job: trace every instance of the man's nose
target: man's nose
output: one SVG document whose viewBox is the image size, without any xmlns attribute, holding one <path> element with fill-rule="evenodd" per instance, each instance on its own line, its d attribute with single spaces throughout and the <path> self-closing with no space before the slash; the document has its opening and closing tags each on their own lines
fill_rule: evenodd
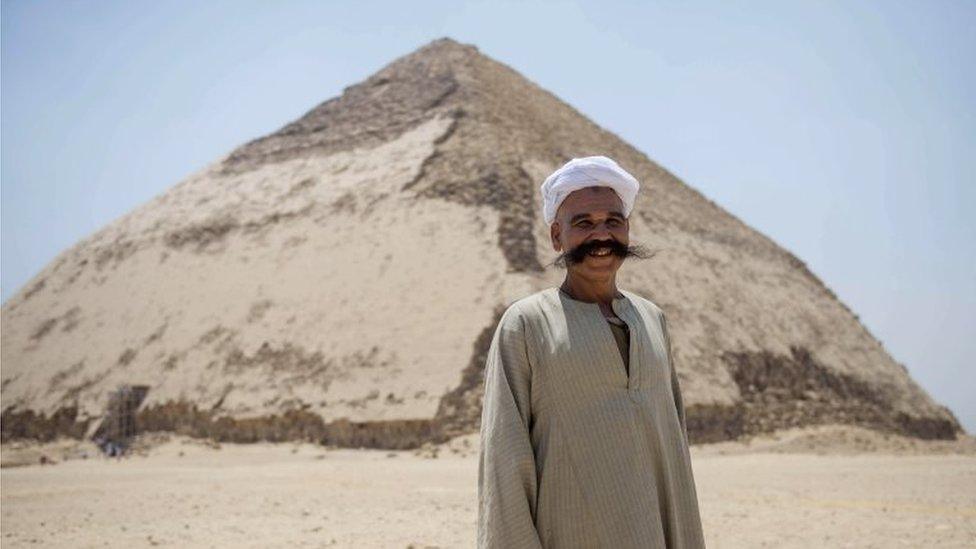
<svg viewBox="0 0 976 549">
<path fill-rule="evenodd" d="M 595 224 L 591 237 L 594 239 L 605 240 L 610 240 L 612 239 L 610 227 L 609 229 L 607 222 L 603 222 Z"/>
</svg>

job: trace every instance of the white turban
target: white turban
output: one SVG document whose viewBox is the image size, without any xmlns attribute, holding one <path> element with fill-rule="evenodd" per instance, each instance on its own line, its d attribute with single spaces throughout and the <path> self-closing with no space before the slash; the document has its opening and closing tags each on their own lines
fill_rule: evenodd
<svg viewBox="0 0 976 549">
<path fill-rule="evenodd" d="M 592 156 L 583 158 L 574 158 L 552 173 L 541 185 L 544 218 L 547 225 L 552 225 L 559 206 L 570 193 L 583 188 L 593 186 L 606 186 L 614 190 L 623 203 L 625 218 L 630 216 L 639 188 L 639 182 L 629 173 L 612 160 L 604 156 Z"/>
</svg>

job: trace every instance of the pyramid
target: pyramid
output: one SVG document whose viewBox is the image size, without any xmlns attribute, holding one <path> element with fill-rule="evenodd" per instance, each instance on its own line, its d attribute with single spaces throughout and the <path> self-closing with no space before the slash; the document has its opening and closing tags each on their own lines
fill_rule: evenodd
<svg viewBox="0 0 976 549">
<path fill-rule="evenodd" d="M 559 99 L 475 48 L 444 38 L 400 58 L 273 133 L 245 144 L 58 255 L 2 307 L 2 397 L 4 438 L 82 436 L 103 416 L 108 395 L 120 385 L 137 384 L 151 388 L 138 415 L 140 428 L 173 430 L 225 440 L 308 439 L 349 446 L 408 447 L 478 430 L 485 353 L 500 314 L 510 302 L 562 281 L 542 218 L 536 189 L 547 174 L 572 157 L 600 154 L 612 157 L 643 183 L 631 221 L 631 239 L 657 251 L 652 259 L 624 263 L 617 285 L 651 299 L 667 313 L 692 440 L 722 440 L 783 427 L 840 422 L 927 438 L 953 438 L 962 430 L 953 414 L 928 396 L 836 296 L 800 260 Z"/>
</svg>

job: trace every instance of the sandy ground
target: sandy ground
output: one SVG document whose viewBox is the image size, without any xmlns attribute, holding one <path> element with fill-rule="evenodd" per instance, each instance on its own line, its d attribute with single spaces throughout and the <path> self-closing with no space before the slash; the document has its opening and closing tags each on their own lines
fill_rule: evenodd
<svg viewBox="0 0 976 549">
<path fill-rule="evenodd" d="M 476 518 L 477 436 L 462 437 L 442 446 L 409 451 L 331 449 L 309 444 L 218 445 L 190 439 L 157 436 L 144 439 L 134 455 L 119 460 L 100 457 L 86 444 L 68 441 L 43 445 L 9 444 L 2 447 L 2 546 L 101 547 L 157 546 L 202 547 L 474 547 Z M 846 427 L 783 432 L 754 441 L 695 446 L 692 453 L 708 547 L 976 547 L 976 442 L 970 437 L 955 443 L 923 443 Z M 56 464 L 39 465 L 41 454 Z"/>
</svg>

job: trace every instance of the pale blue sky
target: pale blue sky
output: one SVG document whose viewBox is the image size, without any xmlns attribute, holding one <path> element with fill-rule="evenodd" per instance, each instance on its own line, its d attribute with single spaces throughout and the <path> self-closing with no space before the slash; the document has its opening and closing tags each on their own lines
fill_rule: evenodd
<svg viewBox="0 0 976 549">
<path fill-rule="evenodd" d="M 276 129 L 395 58 L 443 35 L 474 45 L 570 103 L 599 124 L 615 132 L 725 208 L 799 256 L 839 296 L 928 391 L 955 411 L 970 432 L 976 431 L 976 123 L 976 2 L 768 2 L 660 3 L 346 2 L 43 2 L 2 2 L 2 106 L 2 248 L 0 284 L 4 301 L 59 252 L 242 143 Z"/>
</svg>

